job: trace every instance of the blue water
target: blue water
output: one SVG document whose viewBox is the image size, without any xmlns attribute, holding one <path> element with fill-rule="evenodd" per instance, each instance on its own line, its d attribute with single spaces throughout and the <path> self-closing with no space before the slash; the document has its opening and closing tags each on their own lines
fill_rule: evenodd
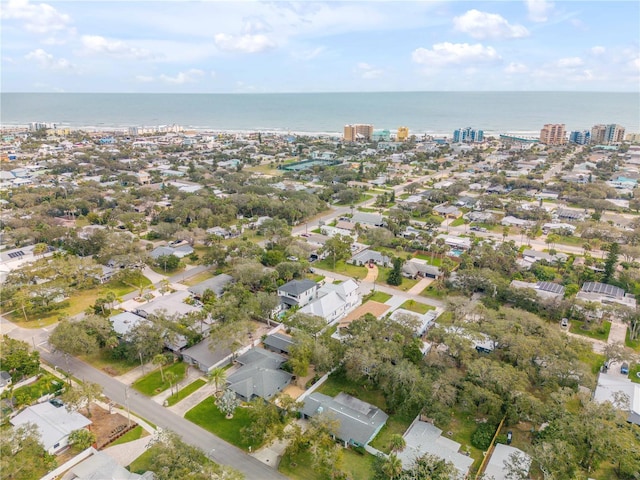
<svg viewBox="0 0 640 480">
<path fill-rule="evenodd" d="M 565 123 L 567 131 L 589 129 L 597 123 L 616 123 L 625 126 L 628 132 L 640 132 L 640 93 L 552 92 L 398 92 L 392 93 L 244 94 L 101 94 L 47 93 L 1 93 L 0 116 L 2 125 L 25 125 L 31 122 L 52 122 L 63 126 L 96 128 L 169 125 L 174 124 L 195 129 L 312 132 L 341 132 L 345 123 L 371 123 L 378 129 L 386 128 L 394 132 L 400 126 L 409 126 L 411 133 L 451 133 L 454 129 L 469 126 L 491 133 L 526 133 L 537 134 L 545 123 Z"/>
</svg>

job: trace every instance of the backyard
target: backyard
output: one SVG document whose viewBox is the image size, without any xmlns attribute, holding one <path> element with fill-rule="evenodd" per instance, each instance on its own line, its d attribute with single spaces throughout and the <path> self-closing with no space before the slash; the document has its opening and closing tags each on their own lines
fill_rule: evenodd
<svg viewBox="0 0 640 480">
<path fill-rule="evenodd" d="M 604 321 L 599 325 L 588 326 L 588 328 L 585 328 L 585 322 L 578 321 L 572 320 L 570 324 L 570 332 L 576 334 L 585 336 L 606 342 L 608 338 L 611 326 L 611 322 L 607 321 Z"/>
<path fill-rule="evenodd" d="M 412 299 L 411 299 L 404 302 L 400 307 L 401 308 L 420 314 L 424 314 L 430 310 L 435 310 L 435 307 L 418 302 Z"/>
<path fill-rule="evenodd" d="M 303 452 L 293 457 L 284 454 L 279 466 L 279 471 L 284 474 L 289 478 L 296 480 L 329 480 L 333 477 L 329 475 L 322 475 L 315 471 L 312 465 L 312 460 L 310 452 Z M 368 480 L 372 478 L 374 473 L 373 468 L 374 456 L 367 453 L 361 454 L 347 447 L 343 452 L 342 464 L 338 467 L 353 480 Z"/>
</svg>

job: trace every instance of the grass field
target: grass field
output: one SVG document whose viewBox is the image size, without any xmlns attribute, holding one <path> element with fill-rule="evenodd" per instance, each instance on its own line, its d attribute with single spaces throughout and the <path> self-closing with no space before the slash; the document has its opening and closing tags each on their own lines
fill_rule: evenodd
<svg viewBox="0 0 640 480">
<path fill-rule="evenodd" d="M 294 457 L 286 455 L 282 458 L 279 467 L 279 471 L 291 479 L 298 480 L 329 480 L 332 478 L 328 475 L 322 475 L 314 470 L 312 463 L 312 458 L 310 452 L 303 452 Z M 343 472 L 347 473 L 348 477 L 353 480 L 368 480 L 373 478 L 374 472 L 373 467 L 374 457 L 369 454 L 362 455 L 351 449 L 342 449 L 343 454 L 342 463 L 339 467 Z"/>
<path fill-rule="evenodd" d="M 606 342 L 608 338 L 611 326 L 611 323 L 607 321 L 602 322 L 601 326 L 595 326 L 590 329 L 584 329 L 583 326 L 584 322 L 572 320 L 570 324 L 570 332 L 580 335 L 586 336 L 594 339 L 601 340 Z"/>
<path fill-rule="evenodd" d="M 90 355 L 80 356 L 79 358 L 92 366 L 105 372 L 113 376 L 119 376 L 131 370 L 140 364 L 136 361 L 131 362 L 124 360 L 111 359 L 107 350 L 108 349 L 102 349 Z M 64 368 L 64 364 L 59 366 L 60 367 Z"/>
<path fill-rule="evenodd" d="M 180 282 L 181 283 L 188 286 L 193 286 L 208 279 L 213 277 L 213 273 L 209 271 L 205 271 L 187 279 Z"/>
<path fill-rule="evenodd" d="M 435 310 L 435 307 L 418 302 L 414 300 L 407 300 L 399 307 L 416 313 L 423 314 L 430 310 Z"/>
<path fill-rule="evenodd" d="M 633 340 L 630 339 L 629 330 L 627 329 L 625 341 L 625 345 L 639 353 L 640 353 L 640 338 Z"/>
<path fill-rule="evenodd" d="M 378 283 L 382 283 L 391 287 L 398 289 L 402 291 L 407 291 L 420 281 L 417 279 L 413 279 L 402 277 L 402 284 L 399 286 L 393 286 L 388 284 L 387 281 L 388 276 L 392 269 L 385 267 L 378 267 L 379 273 L 377 281 Z"/>
<path fill-rule="evenodd" d="M 162 381 L 161 369 L 158 369 L 146 375 L 132 384 L 133 388 L 148 396 L 154 396 L 171 387 L 166 375 L 170 372 L 176 375 L 174 385 L 184 379 L 188 365 L 182 362 L 178 362 L 163 368 L 165 381 Z"/>
<path fill-rule="evenodd" d="M 429 298 L 439 299 L 443 299 L 447 296 L 447 292 L 443 290 L 439 290 L 433 286 L 433 284 L 423 290 L 420 294 L 422 296 Z"/>
<path fill-rule="evenodd" d="M 451 227 L 455 227 L 460 226 L 465 224 L 465 222 L 464 218 L 460 217 L 452 221 L 450 224 Z"/>
<path fill-rule="evenodd" d="M 108 445 L 109 447 L 130 442 L 149 435 L 141 426 L 137 426 L 113 442 Z"/>
<path fill-rule="evenodd" d="M 31 384 L 18 388 L 13 391 L 13 396 L 18 399 L 22 397 L 27 401 L 23 403 L 28 404 L 33 403 L 41 397 L 48 394 L 56 392 L 64 388 L 64 381 L 55 377 L 48 373 L 43 373 L 37 381 Z M 10 390 L 7 389 L 2 396 L 4 398 L 8 398 L 10 394 Z"/>
<path fill-rule="evenodd" d="M 628 376 L 631 381 L 636 383 L 640 383 L 640 364 L 635 363 L 637 364 L 631 366 L 629 370 L 629 376 Z"/>
<path fill-rule="evenodd" d="M 437 267 L 441 266 L 442 260 L 440 259 L 435 256 L 434 255 L 433 260 L 430 255 L 424 254 L 416 254 L 414 257 L 418 259 L 424 260 L 429 264 Z"/>
<path fill-rule="evenodd" d="M 345 263 L 344 261 L 337 261 L 334 269 L 333 262 L 330 258 L 326 258 L 326 259 L 315 262 L 313 266 L 321 269 L 330 271 L 341 274 L 350 276 L 357 279 L 364 279 L 367 273 L 366 267 L 357 266 Z"/>
<path fill-rule="evenodd" d="M 384 303 L 392 297 L 393 296 L 389 294 L 384 292 L 379 291 L 375 291 L 368 299 L 367 297 L 367 301 L 371 300 L 372 301 L 381 302 L 379 303 Z"/>
<path fill-rule="evenodd" d="M 174 394 L 167 398 L 168 405 L 171 406 L 186 398 L 188 396 L 206 384 L 206 382 L 202 379 L 196 379 L 195 381 L 185 387 Z"/>
<path fill-rule="evenodd" d="M 242 428 L 248 425 L 250 421 L 247 408 L 237 407 L 232 419 L 226 419 L 225 415 L 218 410 L 213 398 L 209 397 L 184 414 L 186 419 L 196 424 L 228 442 L 244 450 L 248 450 L 250 446 L 257 450 L 260 445 L 253 445 L 241 432 Z"/>
</svg>

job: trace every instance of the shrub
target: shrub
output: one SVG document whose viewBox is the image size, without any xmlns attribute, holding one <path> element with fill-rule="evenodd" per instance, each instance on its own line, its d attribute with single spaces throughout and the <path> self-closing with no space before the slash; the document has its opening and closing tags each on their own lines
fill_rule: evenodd
<svg viewBox="0 0 640 480">
<path fill-rule="evenodd" d="M 496 430 L 496 426 L 488 423 L 483 423 L 485 424 L 480 424 L 472 435 L 471 440 L 472 445 L 477 448 L 481 450 L 486 450 L 490 446 L 491 442 Z"/>
</svg>

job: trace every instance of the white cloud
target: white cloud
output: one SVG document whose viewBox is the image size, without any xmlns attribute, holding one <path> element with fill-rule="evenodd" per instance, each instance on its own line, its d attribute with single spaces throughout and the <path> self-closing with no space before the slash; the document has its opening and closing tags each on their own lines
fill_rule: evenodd
<svg viewBox="0 0 640 480">
<path fill-rule="evenodd" d="M 550 14 L 554 7 L 553 3 L 546 0 L 525 0 L 528 9 L 529 19 L 535 22 L 546 22 L 548 19 L 549 14 Z"/>
<path fill-rule="evenodd" d="M 25 55 L 25 59 L 36 62 L 41 68 L 48 70 L 55 70 L 59 71 L 72 70 L 76 67 L 70 62 L 62 57 L 57 59 L 51 54 L 42 49 L 37 49 Z"/>
<path fill-rule="evenodd" d="M 527 66 L 521 63 L 513 62 L 511 62 L 504 70 L 505 73 L 510 74 L 520 74 L 525 73 L 529 70 Z"/>
<path fill-rule="evenodd" d="M 236 35 L 236 36 L 223 33 L 219 33 L 214 38 L 216 46 L 221 50 L 230 52 L 249 53 L 257 53 L 274 48 L 276 44 L 264 34 L 252 34 Z"/>
<path fill-rule="evenodd" d="M 367 80 L 380 78 L 384 74 L 384 70 L 375 67 L 369 64 L 363 62 L 359 62 L 356 66 L 354 70 L 356 74 L 360 76 L 363 79 L 367 79 Z"/>
<path fill-rule="evenodd" d="M 142 83 L 150 83 L 155 81 L 153 80 L 155 80 L 153 76 L 140 75 L 136 75 L 138 76 L 135 76 L 135 80 Z"/>
<path fill-rule="evenodd" d="M 137 48 L 128 45 L 124 42 L 120 40 L 115 40 L 96 35 L 83 35 L 81 39 L 85 55 L 107 55 L 118 58 L 143 59 L 152 58 L 151 52 L 145 49 Z"/>
<path fill-rule="evenodd" d="M 468 34 L 472 37 L 477 39 L 492 38 L 521 38 L 529 35 L 527 28 L 521 25 L 511 25 L 505 18 L 498 14 L 488 13 L 473 9 L 460 16 L 453 19 L 454 26 L 455 30 Z"/>
<path fill-rule="evenodd" d="M 213 71 L 210 71 L 210 77 L 214 79 L 217 77 L 217 72 Z"/>
<path fill-rule="evenodd" d="M 32 4 L 27 0 L 9 0 L 0 11 L 1 19 L 16 19 L 22 21 L 26 30 L 38 34 L 49 34 L 67 30 L 71 20 L 70 16 L 66 14 L 62 14 L 49 4 L 44 3 L 36 4 Z"/>
<path fill-rule="evenodd" d="M 556 67 L 564 69 L 573 69 L 581 67 L 584 65 L 584 61 L 579 57 L 568 57 L 566 58 L 562 58 L 556 61 L 554 64 Z"/>
<path fill-rule="evenodd" d="M 606 52 L 606 48 L 602 46 L 593 46 L 590 51 L 593 55 L 598 56 L 602 55 Z"/>
<path fill-rule="evenodd" d="M 412 60 L 416 63 L 421 64 L 427 67 L 433 66 L 438 67 L 462 64 L 495 63 L 501 61 L 501 58 L 493 47 L 483 45 L 478 43 L 473 45 L 465 43 L 454 44 L 449 42 L 433 44 L 432 49 L 420 48 L 416 49 L 412 54 Z"/>
<path fill-rule="evenodd" d="M 313 59 L 317 57 L 324 52 L 325 52 L 326 48 L 324 46 L 320 46 L 315 48 L 311 49 L 295 51 L 291 52 L 292 57 L 297 60 L 308 61 Z"/>
<path fill-rule="evenodd" d="M 204 74 L 203 70 L 195 69 L 191 69 L 184 72 L 180 72 L 174 77 L 169 76 L 164 74 L 160 75 L 159 79 L 166 83 L 179 85 L 182 84 L 191 83 L 195 82 L 201 78 Z"/>
</svg>

